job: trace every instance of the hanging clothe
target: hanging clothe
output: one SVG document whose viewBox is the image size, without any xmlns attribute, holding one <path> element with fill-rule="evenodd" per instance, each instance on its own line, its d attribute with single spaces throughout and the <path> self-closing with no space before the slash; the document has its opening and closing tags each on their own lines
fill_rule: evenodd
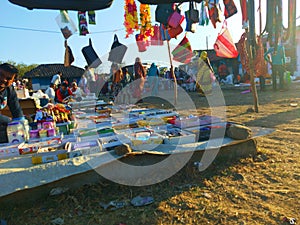
<svg viewBox="0 0 300 225">
<path fill-rule="evenodd" d="M 125 0 L 125 4 L 124 9 L 125 9 L 124 18 L 124 24 L 126 31 L 126 35 L 125 37 L 127 38 L 132 34 L 134 33 L 134 30 L 138 30 L 139 28 L 137 11 L 137 7 L 135 1 L 136 0 Z"/>
<path fill-rule="evenodd" d="M 240 61 L 242 65 L 242 67 L 246 72 L 246 73 L 250 74 L 249 62 L 249 58 L 247 52 L 246 46 L 246 42 L 247 34 L 245 33 L 243 33 L 240 39 L 237 44 L 237 48 L 240 56 Z"/>
<path fill-rule="evenodd" d="M 254 65 L 255 63 L 255 73 L 257 77 L 264 76 L 268 73 L 267 68 L 267 64 L 265 60 L 264 59 L 264 49 L 262 41 L 262 39 L 259 35 L 257 38 L 257 44 L 256 55 Z"/>
<path fill-rule="evenodd" d="M 154 29 L 153 28 L 151 23 L 151 19 L 150 6 L 147 4 L 140 4 L 140 36 L 141 34 L 144 40 L 145 40 L 152 36 L 153 36 Z"/>
<path fill-rule="evenodd" d="M 78 11 L 78 16 L 79 30 L 79 34 L 85 36 L 87 34 L 89 34 L 87 21 L 86 16 L 86 12 L 84 11 L 85 12 L 81 11 Z"/>
<path fill-rule="evenodd" d="M 200 12 L 199 25 L 204 26 L 204 25 L 208 25 L 209 21 L 208 15 L 207 14 L 206 7 L 204 2 L 204 0 L 201 4 Z"/>
<path fill-rule="evenodd" d="M 220 18 L 219 5 L 216 0 L 214 0 L 214 3 L 210 3 L 208 4 L 209 18 L 214 28 L 216 28 L 216 24 L 217 22 L 221 22 Z"/>
<path fill-rule="evenodd" d="M 64 66 L 66 67 L 70 67 L 73 62 L 74 62 L 74 58 L 71 48 L 68 46 L 67 41 L 66 39 L 65 42 L 65 49 L 64 62 Z"/>
<path fill-rule="evenodd" d="M 223 0 L 223 2 L 225 6 L 224 13 L 225 19 L 226 19 L 232 16 L 237 13 L 237 9 L 233 0 Z"/>
<path fill-rule="evenodd" d="M 88 11 L 89 24 L 95 25 L 96 23 L 96 18 L 95 11 Z"/>
<path fill-rule="evenodd" d="M 248 22 L 247 4 L 247 0 L 240 0 L 241 9 L 242 13 L 242 27 L 243 29 L 247 29 L 249 25 Z"/>
</svg>

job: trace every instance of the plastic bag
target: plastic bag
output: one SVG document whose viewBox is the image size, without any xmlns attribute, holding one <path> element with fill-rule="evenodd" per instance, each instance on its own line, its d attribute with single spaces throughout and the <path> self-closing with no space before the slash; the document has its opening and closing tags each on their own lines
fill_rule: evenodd
<svg viewBox="0 0 300 225">
<path fill-rule="evenodd" d="M 76 25 L 74 23 L 70 18 L 66 10 L 61 10 L 59 15 L 55 19 L 57 23 L 60 28 L 63 35 L 65 39 L 67 39 L 77 31 Z"/>
</svg>

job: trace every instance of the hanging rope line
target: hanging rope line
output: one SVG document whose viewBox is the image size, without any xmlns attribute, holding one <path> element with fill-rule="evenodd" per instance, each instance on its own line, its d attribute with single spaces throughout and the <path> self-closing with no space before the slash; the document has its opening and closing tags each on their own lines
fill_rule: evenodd
<svg viewBox="0 0 300 225">
<path fill-rule="evenodd" d="M 39 29 L 25 28 L 20 27 L 4 26 L 0 25 L 0 28 L 16 30 L 31 31 L 35 32 L 48 33 L 57 33 L 61 34 L 61 32 L 59 31 L 43 30 Z M 125 30 L 125 28 L 118 28 L 120 29 L 107 30 L 92 32 L 90 34 L 107 33 L 113 33 L 119 31 Z M 76 33 L 78 33 L 77 31 Z"/>
</svg>

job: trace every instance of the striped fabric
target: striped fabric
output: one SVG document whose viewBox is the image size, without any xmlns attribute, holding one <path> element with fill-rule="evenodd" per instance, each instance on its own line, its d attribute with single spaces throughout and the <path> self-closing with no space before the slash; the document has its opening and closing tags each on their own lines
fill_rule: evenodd
<svg viewBox="0 0 300 225">
<path fill-rule="evenodd" d="M 173 59 L 173 60 L 184 63 L 188 63 L 191 62 L 191 58 L 193 57 L 193 53 L 190 42 L 189 41 L 187 37 L 185 36 L 175 49 L 172 51 Z"/>
</svg>

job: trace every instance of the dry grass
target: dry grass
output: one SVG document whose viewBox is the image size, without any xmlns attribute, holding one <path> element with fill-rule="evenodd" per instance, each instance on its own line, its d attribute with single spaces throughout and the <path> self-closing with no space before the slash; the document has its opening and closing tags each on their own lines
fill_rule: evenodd
<svg viewBox="0 0 300 225">
<path fill-rule="evenodd" d="M 71 225 L 80 224 L 85 225 L 108 224 L 106 225 L 123 224 L 129 225 L 144 224 L 150 225 L 171 224 L 228 224 L 232 225 L 253 224 L 264 224 L 268 225 L 289 224 L 283 221 L 283 217 L 296 217 L 299 221 L 300 203 L 299 197 L 300 177 L 299 151 L 300 147 L 300 110 L 299 85 L 294 84 L 291 90 L 287 92 L 259 92 L 260 109 L 259 113 L 247 112 L 252 106 L 252 94 L 242 94 L 237 90 L 225 90 L 224 94 L 227 107 L 227 117 L 229 121 L 241 122 L 251 126 L 271 127 L 277 129 L 274 133 L 257 139 L 258 155 L 254 158 L 239 159 L 235 162 L 214 163 L 209 169 L 201 173 L 197 171 L 190 174 L 184 169 L 169 179 L 154 185 L 143 187 L 132 187 L 120 185 L 107 181 L 68 192 L 59 196 L 43 199 L 33 205 L 19 207 L 0 212 L 0 218 L 7 220 L 9 225 L 18 224 L 23 225 L 28 224 L 32 225 L 51 224 L 51 220 L 59 217 L 64 219 L 64 224 Z M 134 207 L 129 205 L 117 210 L 104 210 L 98 203 L 103 202 L 107 203 L 112 200 L 127 201 L 137 195 L 153 196 L 155 200 L 153 204 L 142 207 Z M 199 114 L 209 112 L 205 98 L 201 98 L 195 93 L 190 94 L 195 100 Z M 298 102 L 299 107 L 291 107 L 289 102 Z"/>
</svg>

